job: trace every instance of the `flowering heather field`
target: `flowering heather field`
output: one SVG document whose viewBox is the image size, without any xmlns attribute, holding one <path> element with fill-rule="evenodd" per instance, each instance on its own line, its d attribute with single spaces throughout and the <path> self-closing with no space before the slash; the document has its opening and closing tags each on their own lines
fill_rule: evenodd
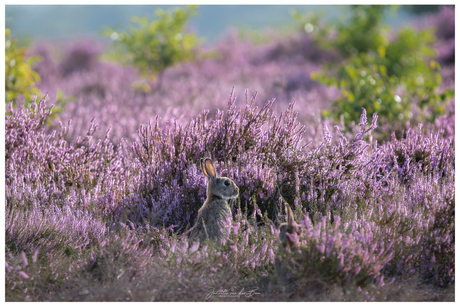
<svg viewBox="0 0 460 307">
<path fill-rule="evenodd" d="M 455 191 L 454 99 L 448 101 L 445 114 L 435 120 L 407 126 L 403 133 L 390 132 L 391 139 L 375 141 L 373 134 L 379 125 L 378 114 L 363 114 L 357 124 L 339 123 L 321 117 L 321 110 L 329 108 L 338 91 L 310 80 L 310 73 L 318 70 L 323 63 L 341 60 L 335 52 L 322 50 L 301 33 L 284 34 L 270 33 L 270 42 L 256 45 L 230 32 L 207 49 L 220 52 L 220 56 L 176 66 L 165 70 L 161 86 L 152 81 L 142 81 L 136 69 L 99 60 L 105 48 L 95 41 L 71 42 L 61 49 L 44 42 L 37 42 L 30 52 L 43 58 L 34 68 L 41 76 L 40 90 L 49 96 L 37 99 L 27 107 L 8 105 L 5 125 L 5 219 L 6 301 L 454 301 L 455 271 Z M 239 187 L 240 197 L 230 203 L 234 218 L 225 221 L 225 235 L 221 245 L 189 244 L 187 236 L 206 197 L 206 179 L 199 166 L 202 157 L 212 157 L 219 174 L 233 179 Z M 442 67 L 443 88 L 454 88 L 454 10 L 446 8 L 421 22 L 416 27 L 436 26 L 438 59 Z M 279 225 L 286 220 L 284 203 L 289 204 L 302 231 L 297 240 L 299 248 L 280 253 L 293 273 L 293 281 L 286 285 L 278 280 L 274 267 L 279 245 Z M 57 114 L 52 113 L 60 89 L 64 97 L 74 97 Z"/>
</svg>

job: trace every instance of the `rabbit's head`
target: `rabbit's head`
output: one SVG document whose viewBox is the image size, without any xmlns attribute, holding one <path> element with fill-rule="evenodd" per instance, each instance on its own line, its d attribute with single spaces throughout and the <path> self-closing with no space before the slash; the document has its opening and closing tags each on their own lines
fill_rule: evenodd
<svg viewBox="0 0 460 307">
<path fill-rule="evenodd" d="M 286 245 L 292 246 L 296 244 L 289 235 L 296 233 L 299 237 L 302 232 L 301 228 L 298 226 L 294 219 L 293 213 L 290 207 L 286 204 L 285 206 L 287 214 L 287 223 L 282 223 L 280 226 L 279 238 L 283 246 L 288 246 Z"/>
<path fill-rule="evenodd" d="M 238 197 L 239 189 L 235 183 L 230 179 L 226 177 L 218 177 L 215 170 L 212 160 L 207 158 L 205 159 L 201 159 L 201 165 L 204 175 L 208 178 L 207 193 L 208 199 L 214 197 L 226 200 L 230 198 L 234 198 Z"/>
</svg>

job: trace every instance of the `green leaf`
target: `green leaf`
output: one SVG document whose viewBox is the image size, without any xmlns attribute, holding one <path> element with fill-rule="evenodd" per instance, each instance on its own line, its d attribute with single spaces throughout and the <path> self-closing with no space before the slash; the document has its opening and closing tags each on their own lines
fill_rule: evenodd
<svg viewBox="0 0 460 307">
<path fill-rule="evenodd" d="M 155 11 L 156 19 L 150 20 L 146 17 L 132 17 L 132 21 L 136 26 L 130 26 L 129 31 L 118 34 L 118 38 L 114 43 L 114 47 L 112 51 L 113 58 L 123 63 L 130 63 L 139 69 L 144 76 L 153 76 L 158 74 L 167 68 L 177 63 L 185 62 L 196 59 L 196 53 L 195 49 L 203 40 L 197 38 L 195 34 L 186 33 L 185 28 L 189 19 L 196 13 L 196 6 L 188 6 L 184 8 L 178 8 L 166 11 L 159 9 Z M 114 32 L 104 31 L 104 35 L 109 36 Z"/>
</svg>

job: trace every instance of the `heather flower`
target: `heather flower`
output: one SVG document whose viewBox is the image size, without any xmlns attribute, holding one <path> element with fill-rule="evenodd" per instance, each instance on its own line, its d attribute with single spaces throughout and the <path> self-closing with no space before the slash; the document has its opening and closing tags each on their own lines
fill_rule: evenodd
<svg viewBox="0 0 460 307">
<path fill-rule="evenodd" d="M 190 251 L 188 252 L 192 253 L 198 250 L 200 244 L 199 241 L 195 241 L 197 242 L 194 242 L 190 248 Z"/>
</svg>

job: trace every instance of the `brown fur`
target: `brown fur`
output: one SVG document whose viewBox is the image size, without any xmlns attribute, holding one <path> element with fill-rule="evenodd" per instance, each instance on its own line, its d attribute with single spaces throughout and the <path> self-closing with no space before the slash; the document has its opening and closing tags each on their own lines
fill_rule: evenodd
<svg viewBox="0 0 460 307">
<path fill-rule="evenodd" d="M 210 159 L 201 159 L 201 164 L 203 172 L 208 179 L 207 188 L 207 198 L 202 207 L 199 209 L 197 219 L 189 237 L 190 242 L 199 241 L 202 243 L 208 239 L 214 242 L 219 242 L 222 238 L 222 223 L 231 213 L 230 207 L 228 206 L 227 199 L 238 197 L 239 190 L 235 183 L 230 179 L 226 177 L 217 177 L 217 175 L 213 163 Z"/>
</svg>

